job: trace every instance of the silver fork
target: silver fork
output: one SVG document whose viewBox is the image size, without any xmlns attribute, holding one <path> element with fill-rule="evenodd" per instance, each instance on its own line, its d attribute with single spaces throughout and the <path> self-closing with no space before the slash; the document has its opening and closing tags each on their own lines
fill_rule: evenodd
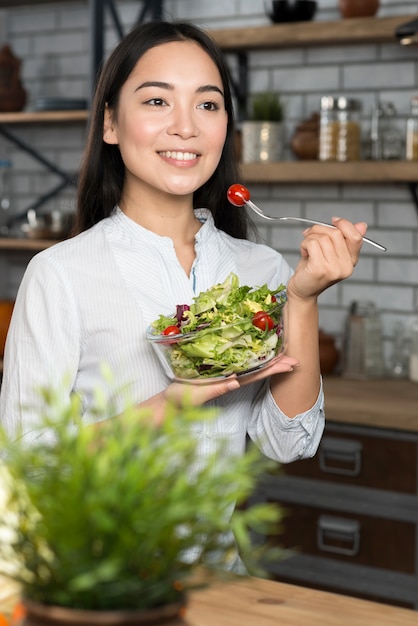
<svg viewBox="0 0 418 626">
<path fill-rule="evenodd" d="M 321 225 L 332 228 L 336 227 L 332 225 L 321 221 L 309 219 L 298 217 L 284 216 L 280 217 L 273 217 L 266 214 L 255 204 L 250 200 L 245 200 L 245 205 L 247 206 L 258 215 L 264 219 L 272 221 L 294 221 L 303 222 L 309 224 L 314 224 Z M 363 241 L 383 251 L 387 251 L 387 248 L 380 244 L 366 237 L 363 237 Z"/>
</svg>

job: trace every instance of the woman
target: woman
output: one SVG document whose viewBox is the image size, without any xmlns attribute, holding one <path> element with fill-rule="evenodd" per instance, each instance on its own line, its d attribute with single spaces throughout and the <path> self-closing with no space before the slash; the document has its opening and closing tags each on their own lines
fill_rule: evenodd
<svg viewBox="0 0 418 626">
<path fill-rule="evenodd" d="M 322 433 L 324 420 L 318 348 L 318 295 L 331 285 L 351 274 L 357 261 L 366 225 L 334 218 L 335 229 L 317 226 L 306 229 L 301 246 L 301 258 L 294 273 L 278 252 L 246 239 L 248 226 L 245 212 L 229 205 L 225 194 L 230 184 L 238 181 L 233 152 L 233 109 L 227 71 L 221 52 L 207 35 L 191 24 L 158 22 L 136 27 L 116 48 L 101 72 L 92 108 L 90 129 L 79 181 L 76 236 L 36 255 L 29 265 L 19 289 L 6 347 L 1 404 L 1 421 L 13 433 L 21 426 L 28 439 L 37 435 L 40 401 L 36 388 L 66 383 L 63 400 L 75 392 L 82 398 L 85 421 L 95 422 L 94 393 L 99 386 L 117 416 L 128 398 L 151 409 L 156 421 L 163 419 L 166 400 L 182 402 L 185 386 L 167 381 L 145 336 L 146 327 L 162 313 L 171 314 L 177 304 L 190 303 L 194 295 L 224 280 L 232 270 L 243 285 L 287 284 L 287 341 L 289 357 L 274 361 L 268 368 L 244 379 L 232 378 L 208 385 L 187 387 L 195 404 L 210 403 L 220 408 L 219 417 L 196 432 L 204 453 L 213 451 L 217 436 L 228 439 L 231 454 L 244 452 L 247 433 L 269 457 L 285 462 L 315 454 Z M 112 386 L 103 381 L 103 366 L 109 367 L 113 377 Z"/>
</svg>

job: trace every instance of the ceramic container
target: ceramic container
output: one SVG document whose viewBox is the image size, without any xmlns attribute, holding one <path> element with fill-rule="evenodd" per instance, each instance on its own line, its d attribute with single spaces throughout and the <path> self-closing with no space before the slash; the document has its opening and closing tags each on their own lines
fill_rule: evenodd
<svg viewBox="0 0 418 626">
<path fill-rule="evenodd" d="M 283 154 L 283 122 L 244 121 L 242 125 L 242 160 L 244 163 L 259 162 L 272 162 L 281 161 Z"/>
<path fill-rule="evenodd" d="M 341 14 L 343 18 L 347 18 L 368 17 L 374 16 L 377 12 L 380 4 L 379 0 L 338 0 L 338 6 Z"/>
</svg>

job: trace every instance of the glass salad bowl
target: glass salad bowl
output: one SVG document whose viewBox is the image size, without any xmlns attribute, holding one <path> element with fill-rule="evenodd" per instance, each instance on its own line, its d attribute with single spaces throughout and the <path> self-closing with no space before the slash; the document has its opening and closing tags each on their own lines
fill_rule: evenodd
<svg viewBox="0 0 418 626">
<path fill-rule="evenodd" d="M 286 291 L 283 283 L 275 289 L 270 289 L 266 284 L 256 288 L 240 285 L 237 274 L 230 273 L 224 281 L 195 296 L 191 304 L 177 305 L 175 313 L 168 316 L 162 315 L 150 325 L 147 331 L 147 338 L 154 348 L 164 370 L 170 379 L 183 382 L 196 383 L 207 383 L 233 375 L 242 376 L 261 368 L 266 367 L 273 358 L 284 352 L 283 312 L 286 299 Z"/>
</svg>

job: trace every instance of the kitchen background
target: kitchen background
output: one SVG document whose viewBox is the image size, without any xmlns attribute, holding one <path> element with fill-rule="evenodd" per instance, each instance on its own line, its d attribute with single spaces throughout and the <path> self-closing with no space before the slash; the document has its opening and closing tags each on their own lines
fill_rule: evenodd
<svg viewBox="0 0 418 626">
<path fill-rule="evenodd" d="M 369 236 L 385 245 L 389 249 L 385 254 L 365 244 L 358 266 L 350 279 L 328 290 L 320 299 L 320 325 L 327 332 L 335 335 L 340 346 L 350 303 L 359 300 L 370 300 L 377 306 L 382 318 L 386 364 L 390 365 L 395 329 L 400 322 L 408 335 L 412 322 L 418 314 L 418 209 L 406 184 L 273 184 L 251 185 L 251 198 L 272 215 L 299 215 L 329 221 L 333 215 L 345 216 L 354 221 L 365 220 L 369 225 Z M 295 159 L 289 145 L 295 126 L 319 109 L 321 95 L 344 95 L 361 100 L 362 139 L 367 146 L 371 115 L 379 101 L 391 101 L 397 110 L 395 123 L 404 142 L 411 97 L 418 94 L 418 47 L 405 47 L 395 43 L 308 47 L 302 46 L 292 49 L 253 51 L 249 53 L 249 93 L 272 89 L 284 99 L 286 136 L 285 159 Z M 91 86 L 90 17 L 88 3 L 82 0 L 8 7 L 0 10 L 0 44 L 8 43 L 21 62 L 21 78 L 27 93 L 26 110 L 32 110 L 39 98 L 52 97 L 89 99 Z M 164 16 L 190 20 L 208 29 L 265 25 L 271 23 L 262 0 L 164 0 Z M 29 144 L 66 172 L 75 173 L 78 167 L 85 137 L 86 122 L 77 123 L 13 125 L 13 133 Z M 4 138 L 0 136 L 0 158 L 12 159 L 12 212 L 21 213 L 38 196 L 57 184 L 57 178 L 29 155 Z M 293 266 L 297 263 L 302 229 L 300 225 L 260 223 L 260 234 L 268 244 L 281 251 Z M 28 253 L 0 251 L 0 289 L 3 297 L 13 299 L 28 259 Z M 380 0 L 379 17 L 402 15 L 414 17 L 418 14 L 418 1 Z M 138 17 L 142 1 L 114 0 L 126 30 Z M 40 209 L 70 212 L 74 205 L 74 188 L 68 187 Z M 315 21 L 341 20 L 337 0 L 319 0 Z M 119 38 L 107 14 L 104 46 L 108 52 Z M 236 57 L 229 54 L 231 69 L 235 71 Z"/>
</svg>

